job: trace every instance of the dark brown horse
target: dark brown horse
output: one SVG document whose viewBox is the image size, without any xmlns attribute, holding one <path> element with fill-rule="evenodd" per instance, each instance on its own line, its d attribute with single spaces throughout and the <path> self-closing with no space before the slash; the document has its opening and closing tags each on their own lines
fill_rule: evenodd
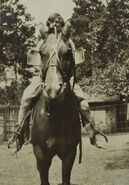
<svg viewBox="0 0 129 185">
<path fill-rule="evenodd" d="M 71 46 L 70 45 L 68 39 L 65 34 L 61 33 L 62 34 L 50 33 L 46 38 L 41 48 L 40 52 L 41 60 L 42 76 L 44 84 L 43 85 L 43 90 L 38 100 L 34 110 L 33 119 L 32 134 L 31 134 L 34 153 L 37 161 L 37 168 L 40 174 L 41 185 L 49 185 L 49 181 L 48 176 L 52 159 L 56 154 L 62 161 L 62 185 L 70 185 L 70 180 L 71 172 L 75 158 L 76 154 L 77 145 L 79 144 L 81 136 L 81 129 L 79 116 L 77 102 L 75 97 L 70 87 L 69 80 L 74 70 L 74 63 Z"/>
</svg>

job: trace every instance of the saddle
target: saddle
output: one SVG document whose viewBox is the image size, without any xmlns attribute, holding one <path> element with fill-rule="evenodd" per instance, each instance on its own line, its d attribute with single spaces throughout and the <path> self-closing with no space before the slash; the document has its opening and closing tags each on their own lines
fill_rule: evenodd
<svg viewBox="0 0 129 185">
<path fill-rule="evenodd" d="M 17 129 L 16 133 L 17 135 L 21 135 L 23 136 L 24 144 L 26 145 L 30 143 L 31 143 L 31 129 L 33 122 L 33 111 L 34 109 L 33 108 L 29 110 L 26 115 L 20 126 L 21 127 Z M 80 122 L 83 127 L 85 127 L 86 124 L 84 123 L 89 123 L 89 121 L 85 114 L 79 109 L 78 111 L 79 111 L 80 118 Z"/>
</svg>

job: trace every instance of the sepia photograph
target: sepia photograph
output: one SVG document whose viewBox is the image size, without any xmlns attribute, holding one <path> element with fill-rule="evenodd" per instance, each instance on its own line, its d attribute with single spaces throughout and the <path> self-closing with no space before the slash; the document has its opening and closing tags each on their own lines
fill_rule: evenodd
<svg viewBox="0 0 129 185">
<path fill-rule="evenodd" d="M 129 185 L 129 0 L 0 0 L 0 185 Z"/>
</svg>

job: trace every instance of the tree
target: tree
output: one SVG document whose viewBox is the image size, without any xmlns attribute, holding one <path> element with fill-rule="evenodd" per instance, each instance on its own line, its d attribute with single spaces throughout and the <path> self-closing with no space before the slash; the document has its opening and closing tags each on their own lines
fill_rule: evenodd
<svg viewBox="0 0 129 185">
<path fill-rule="evenodd" d="M 82 70 L 81 69 L 81 74 L 86 76 L 90 76 L 92 73 L 94 65 L 102 65 L 102 62 L 104 62 L 100 60 L 98 54 L 98 50 L 99 46 L 98 39 L 100 37 L 105 21 L 105 17 L 107 12 L 105 7 L 100 1 L 96 0 L 91 1 L 87 0 L 74 0 L 76 7 L 74 8 L 74 12 L 71 19 L 72 24 L 73 28 L 73 32 L 72 37 L 76 45 L 76 47 L 83 46 L 85 49 L 86 50 L 85 55 L 86 60 L 84 64 L 84 65 L 81 66 Z"/>
<path fill-rule="evenodd" d="M 83 66 L 80 67 L 81 78 L 80 82 L 86 91 L 90 94 L 98 95 L 102 94 L 109 95 L 115 95 L 122 94 L 127 96 L 129 93 L 128 87 L 129 83 L 129 67 L 128 63 L 129 53 L 129 2 L 126 0 L 113 0 L 107 1 L 107 5 L 103 5 L 100 1 L 95 0 L 91 1 L 87 0 L 74 0 L 76 7 L 73 14 L 71 21 L 73 24 L 73 30 L 74 28 L 73 35 L 74 41 L 76 42 L 77 46 L 82 44 L 86 51 L 86 60 Z M 90 76 L 88 72 L 89 66 L 92 66 L 91 70 L 92 72 Z"/>
<path fill-rule="evenodd" d="M 106 60 L 106 62 L 117 62 L 115 63 L 121 62 L 119 63 L 125 62 L 126 58 L 127 60 L 129 56 L 129 32 L 129 11 L 128 13 L 129 6 L 129 2 L 126 0 L 111 0 L 108 4 L 107 9 L 108 13 L 106 17 L 106 20 L 102 34 L 103 39 L 98 39 L 100 40 L 100 44 L 99 51 L 101 53 L 102 57 L 102 59 Z"/>
<path fill-rule="evenodd" d="M 34 45 L 34 38 L 35 28 L 31 21 L 32 21 L 30 14 L 26 13 L 26 9 L 23 5 L 19 3 L 19 0 L 3 0 L 1 3 L 1 19 L 0 34 L 1 32 L 0 51 L 1 56 L 0 60 L 2 64 L 10 66 L 14 66 L 14 71 L 18 67 L 19 73 L 22 68 L 25 68 L 26 64 L 26 55 L 27 51 L 30 47 Z"/>
<path fill-rule="evenodd" d="M 128 79 L 129 73 L 129 61 L 126 61 L 124 65 L 119 63 L 116 64 L 114 63 L 107 64 L 107 68 L 106 69 L 98 68 L 100 69 L 96 68 L 94 71 L 94 76 L 88 78 L 84 78 L 81 80 L 81 84 L 82 84 L 85 91 L 90 95 L 98 96 L 99 95 L 105 95 L 109 96 L 116 95 L 123 95 L 127 97 L 129 93 L 129 88 L 128 90 L 129 83 Z"/>
<path fill-rule="evenodd" d="M 26 9 L 23 5 L 19 3 L 19 0 L 1 0 L 1 14 L 0 33 L 1 37 L 0 38 L 0 64 L 2 67 L 3 72 L 7 67 L 9 67 L 13 66 L 14 70 L 14 76 L 13 85 L 11 84 L 13 88 L 11 92 L 15 94 L 14 91 L 18 85 L 18 80 L 17 82 L 18 75 L 22 75 L 25 81 L 26 80 L 30 77 L 31 77 L 31 73 L 29 73 L 26 67 L 26 54 L 29 48 L 35 45 L 35 41 L 34 43 L 35 37 L 34 35 L 35 31 L 35 26 L 36 25 L 32 24 L 32 19 L 33 20 L 30 14 L 26 13 Z M 12 97 L 15 99 L 16 95 Z"/>
</svg>

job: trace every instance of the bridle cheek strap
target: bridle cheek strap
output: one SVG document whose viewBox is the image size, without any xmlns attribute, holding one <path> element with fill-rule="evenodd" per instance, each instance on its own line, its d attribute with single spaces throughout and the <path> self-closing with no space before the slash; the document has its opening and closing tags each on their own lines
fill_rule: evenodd
<svg viewBox="0 0 129 185">
<path fill-rule="evenodd" d="M 45 79 L 46 73 L 49 67 L 52 66 L 56 66 L 60 72 L 63 77 L 64 82 L 68 82 L 68 79 L 66 73 L 64 72 L 60 63 L 60 61 L 58 53 L 58 47 L 61 39 L 62 33 L 60 33 L 58 38 L 57 39 L 58 34 L 57 36 L 57 31 L 56 27 L 54 27 L 55 31 L 55 36 L 57 40 L 56 46 L 55 47 L 52 53 L 47 61 L 47 64 L 46 64 L 43 76 L 43 82 Z M 55 65 L 52 61 L 52 59 L 55 54 L 57 61 L 56 59 L 57 63 Z M 73 87 L 74 89 L 75 77 L 75 69 L 73 73 L 74 73 L 74 81 L 72 89 Z"/>
</svg>

